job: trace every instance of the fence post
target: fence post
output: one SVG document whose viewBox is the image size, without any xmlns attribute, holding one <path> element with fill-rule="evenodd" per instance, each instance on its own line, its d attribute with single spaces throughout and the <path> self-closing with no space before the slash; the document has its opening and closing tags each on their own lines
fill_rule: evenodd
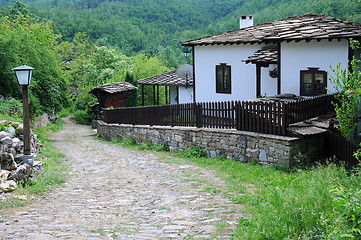
<svg viewBox="0 0 361 240">
<path fill-rule="evenodd" d="M 202 126 L 202 118 L 201 107 L 201 103 L 193 103 L 194 107 L 194 109 L 196 120 L 196 126 L 197 128 L 201 128 Z"/>
<path fill-rule="evenodd" d="M 281 106 L 282 110 L 281 115 L 282 113 L 281 117 L 282 127 L 282 135 L 286 135 L 286 130 L 288 126 L 287 118 L 287 114 L 286 114 L 288 111 L 287 107 L 288 105 L 286 103 L 282 102 Z"/>
</svg>

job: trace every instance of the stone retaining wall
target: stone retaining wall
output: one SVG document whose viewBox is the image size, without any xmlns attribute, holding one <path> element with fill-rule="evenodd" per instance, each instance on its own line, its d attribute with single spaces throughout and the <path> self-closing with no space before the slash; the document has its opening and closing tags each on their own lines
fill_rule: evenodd
<svg viewBox="0 0 361 240">
<path fill-rule="evenodd" d="M 160 126 L 117 124 L 108 124 L 99 120 L 93 122 L 93 126 L 97 128 L 98 134 L 108 139 L 112 139 L 116 137 L 127 138 L 135 138 L 138 143 L 143 141 L 150 140 L 155 144 L 166 141 L 169 146 L 171 151 L 183 151 L 188 147 L 193 145 L 198 146 L 206 150 L 210 158 L 224 156 L 229 159 L 245 162 L 256 160 L 262 165 L 286 165 L 291 166 L 294 161 L 294 157 L 300 153 L 313 157 L 322 152 L 323 146 L 323 136 L 321 135 L 303 139 L 292 137 L 288 137 L 233 130 L 219 129 L 210 129 L 190 127 L 176 127 Z"/>
</svg>

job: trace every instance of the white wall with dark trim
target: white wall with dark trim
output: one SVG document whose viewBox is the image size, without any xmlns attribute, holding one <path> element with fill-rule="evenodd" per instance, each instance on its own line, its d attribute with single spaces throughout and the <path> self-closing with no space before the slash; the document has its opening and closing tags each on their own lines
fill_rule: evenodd
<svg viewBox="0 0 361 240">
<path fill-rule="evenodd" d="M 330 67 L 336 68 L 336 65 L 340 62 L 342 67 L 347 67 L 348 63 L 348 41 L 344 39 L 340 41 L 336 40 L 331 41 L 325 40 L 318 42 L 315 40 L 308 42 L 304 41 L 298 42 L 291 42 L 287 43 L 285 42 L 281 44 L 281 93 L 293 93 L 299 96 L 300 92 L 300 71 L 309 69 L 307 67 L 319 67 L 319 70 L 329 71 L 328 76 L 327 88 L 332 92 L 335 92 L 329 80 L 329 76 L 334 76 Z"/>
<path fill-rule="evenodd" d="M 259 50 L 262 46 L 257 44 L 252 45 L 248 44 L 245 45 L 242 44 L 238 45 L 203 46 L 195 46 L 195 67 L 196 101 L 199 102 L 241 100 L 251 99 L 256 97 L 256 66 L 253 64 L 246 64 L 242 61 L 253 55 L 255 51 Z M 225 63 L 231 66 L 231 94 L 216 93 L 216 84 L 215 67 L 221 63 Z"/>
</svg>

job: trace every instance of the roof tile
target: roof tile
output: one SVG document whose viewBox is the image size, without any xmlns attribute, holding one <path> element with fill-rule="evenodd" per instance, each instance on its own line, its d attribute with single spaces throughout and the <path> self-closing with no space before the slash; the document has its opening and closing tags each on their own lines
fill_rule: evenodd
<svg viewBox="0 0 361 240">
<path fill-rule="evenodd" d="M 139 80 L 138 79 L 138 84 L 148 85 L 152 85 L 171 86 L 186 86 L 187 84 L 186 79 L 181 78 L 176 74 L 176 70 L 169 72 L 151 77 Z M 192 86 L 193 84 L 193 78 L 189 78 L 189 85 Z"/>
<path fill-rule="evenodd" d="M 298 39 L 308 39 L 306 40 L 319 39 L 345 38 L 354 37 L 360 37 L 361 33 L 361 24 L 323 15 L 311 14 L 306 14 L 301 16 L 291 17 L 284 19 L 260 24 L 237 30 L 206 37 L 199 38 L 183 42 L 180 43 L 185 46 L 224 44 L 230 44 L 253 43 L 257 42 L 259 43 L 273 41 L 286 41 Z"/>
</svg>

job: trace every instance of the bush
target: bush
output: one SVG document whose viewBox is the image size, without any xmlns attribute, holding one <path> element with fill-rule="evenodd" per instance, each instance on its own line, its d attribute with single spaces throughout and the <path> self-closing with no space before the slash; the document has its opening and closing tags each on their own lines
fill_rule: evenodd
<svg viewBox="0 0 361 240">
<path fill-rule="evenodd" d="M 184 155 L 189 158 L 199 158 L 206 157 L 207 155 L 205 151 L 201 148 L 197 146 L 191 146 L 184 151 Z"/>
<path fill-rule="evenodd" d="M 64 108 L 57 114 L 59 118 L 62 118 L 70 115 L 73 111 L 73 109 L 69 107 L 70 108 Z"/>
<path fill-rule="evenodd" d="M 166 152 L 169 151 L 169 147 L 168 143 L 164 141 L 165 142 L 158 143 L 160 144 L 156 144 L 153 146 L 153 150 L 155 151 L 159 151 L 158 152 L 162 151 Z"/>
<path fill-rule="evenodd" d="M 0 114 L 4 115 L 8 115 L 12 117 L 17 116 L 22 116 L 22 105 L 21 101 L 17 100 L 13 98 L 10 98 L 6 99 L 0 100 Z"/>
<path fill-rule="evenodd" d="M 73 117 L 70 118 L 70 119 L 75 121 L 76 123 L 86 125 L 91 125 L 91 123 L 95 116 L 94 115 L 94 114 L 87 110 L 77 110 L 76 112 L 75 110 Z"/>
<path fill-rule="evenodd" d="M 140 143 L 138 148 L 141 150 L 151 150 L 153 149 L 153 145 L 152 141 L 148 140 L 147 141 L 143 141 L 145 142 Z"/>
</svg>

